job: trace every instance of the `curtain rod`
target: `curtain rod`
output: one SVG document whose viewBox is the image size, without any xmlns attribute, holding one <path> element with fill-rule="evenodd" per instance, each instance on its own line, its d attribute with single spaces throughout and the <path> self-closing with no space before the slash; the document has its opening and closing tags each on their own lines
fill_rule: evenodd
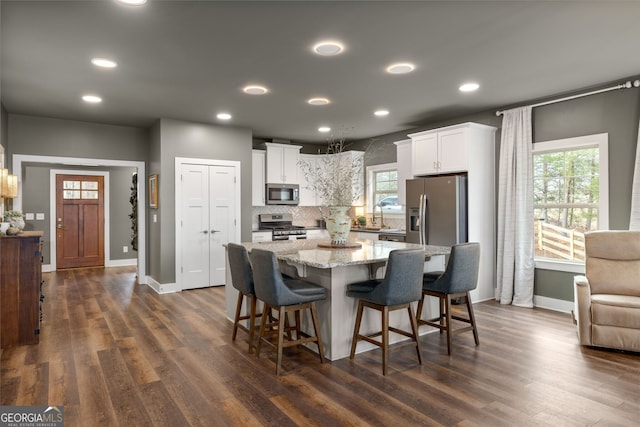
<svg viewBox="0 0 640 427">
<path fill-rule="evenodd" d="M 575 95 L 557 99 L 538 103 L 530 105 L 531 108 L 535 107 L 547 105 L 578 98 L 610 91 L 615 90 L 626 88 L 636 87 L 640 87 L 640 80 L 636 80 L 632 82 L 630 81 L 611 87 L 580 94 Z M 501 116 L 504 112 L 504 110 L 500 111 L 496 111 L 496 116 Z"/>
</svg>

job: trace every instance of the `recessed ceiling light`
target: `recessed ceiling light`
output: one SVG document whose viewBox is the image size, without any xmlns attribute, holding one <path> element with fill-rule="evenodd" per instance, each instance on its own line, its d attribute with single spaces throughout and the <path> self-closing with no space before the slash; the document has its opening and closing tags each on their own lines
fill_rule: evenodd
<svg viewBox="0 0 640 427">
<path fill-rule="evenodd" d="M 92 64 L 98 67 L 105 68 L 113 68 L 117 67 L 118 64 L 114 61 L 104 58 L 92 58 L 91 61 Z"/>
<path fill-rule="evenodd" d="M 82 96 L 82 100 L 88 103 L 98 103 L 102 102 L 102 98 L 96 95 L 87 94 Z"/>
<path fill-rule="evenodd" d="M 331 128 L 327 126 L 322 126 L 318 128 L 318 130 L 319 132 L 326 133 L 331 131 Z"/>
<path fill-rule="evenodd" d="M 382 109 L 374 112 L 374 115 L 381 117 L 386 116 L 389 114 L 389 111 L 384 109 Z"/>
<path fill-rule="evenodd" d="M 231 114 L 222 112 L 217 114 L 216 117 L 221 120 L 229 120 L 232 118 Z"/>
<path fill-rule="evenodd" d="M 479 88 L 479 84 L 471 82 L 470 83 L 466 83 L 461 85 L 459 88 L 460 91 L 465 92 L 471 92 L 476 90 Z"/>
<path fill-rule="evenodd" d="M 326 105 L 330 103 L 330 100 L 326 98 L 312 98 L 307 101 L 310 105 L 320 106 L 323 105 Z"/>
<path fill-rule="evenodd" d="M 415 65 L 410 63 L 396 63 L 389 65 L 386 69 L 386 71 L 391 74 L 403 74 L 411 72 L 415 69 Z"/>
<path fill-rule="evenodd" d="M 251 85 L 243 88 L 243 91 L 248 94 L 255 95 L 262 95 L 267 93 L 269 90 L 265 87 L 257 85 Z"/>
<path fill-rule="evenodd" d="M 116 0 L 119 2 L 127 5 L 138 6 L 143 5 L 147 3 L 147 0 Z"/>
<path fill-rule="evenodd" d="M 323 56 L 334 56 L 339 54 L 344 51 L 344 46 L 341 42 L 330 40 L 320 42 L 313 46 L 313 51 L 317 54 Z"/>
</svg>

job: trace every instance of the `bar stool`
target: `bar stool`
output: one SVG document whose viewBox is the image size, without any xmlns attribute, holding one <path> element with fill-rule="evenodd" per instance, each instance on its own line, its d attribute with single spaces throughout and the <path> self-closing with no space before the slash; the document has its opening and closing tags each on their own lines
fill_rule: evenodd
<svg viewBox="0 0 640 427">
<path fill-rule="evenodd" d="M 266 304 L 262 313 L 266 313 L 275 308 L 278 312 L 278 319 L 271 319 L 271 323 L 267 322 L 267 316 L 263 315 L 260 328 L 256 352 L 256 357 L 260 355 L 262 341 L 272 344 L 265 338 L 270 335 L 277 335 L 277 342 L 276 375 L 280 375 L 283 348 L 313 342 L 317 344 L 321 363 L 324 363 L 323 347 L 317 318 L 315 302 L 326 299 L 327 295 L 326 289 L 318 285 L 299 279 L 290 278 L 286 280 L 281 273 L 275 252 L 253 248 L 250 255 L 254 273 L 255 295 Z M 301 312 L 307 308 L 310 312 L 315 335 L 311 336 L 300 329 Z M 290 311 L 295 313 L 295 325 L 286 328 L 287 315 Z M 296 332 L 296 340 L 289 335 L 285 344 L 284 339 L 285 328 Z"/>
<path fill-rule="evenodd" d="M 374 279 L 347 285 L 347 295 L 358 299 L 358 307 L 350 355 L 350 359 L 354 358 L 357 342 L 363 340 L 382 348 L 382 371 L 385 376 L 388 370 L 389 331 L 409 337 L 415 344 L 419 362 L 422 365 L 422 358 L 419 345 L 417 321 L 410 304 L 415 301 L 419 301 L 421 297 L 422 278 L 425 258 L 425 252 L 421 249 L 403 249 L 390 252 L 384 279 Z M 364 306 L 381 311 L 382 319 L 382 330 L 373 334 L 363 335 L 359 334 Z M 412 333 L 389 326 L 389 311 L 407 308 L 411 325 Z M 373 340 L 376 336 L 381 336 L 381 341 Z"/>
<path fill-rule="evenodd" d="M 477 287 L 480 253 L 480 244 L 475 242 L 453 245 L 445 272 L 433 272 L 424 274 L 422 296 L 417 309 L 418 325 L 425 324 L 440 329 L 440 332 L 447 331 L 447 346 L 448 354 L 451 355 L 451 344 L 452 336 L 462 332 L 473 331 L 474 338 L 476 346 L 479 345 L 478 333 L 469 292 Z M 428 320 L 420 320 L 426 295 L 439 298 L 439 316 Z M 460 298 L 465 300 L 468 313 L 468 319 L 451 314 L 451 301 L 455 298 Z M 471 324 L 469 326 L 456 329 L 452 329 L 452 319 Z"/>
<path fill-rule="evenodd" d="M 254 345 L 255 319 L 262 316 L 262 313 L 256 313 L 256 304 L 257 300 L 255 295 L 253 274 L 247 251 L 245 247 L 241 245 L 233 243 L 227 243 L 227 251 L 232 282 L 234 287 L 238 290 L 238 297 L 237 301 L 233 327 L 232 340 L 236 339 L 238 328 L 242 329 L 249 334 L 249 353 L 252 353 Z M 249 315 L 240 315 L 244 297 L 248 298 L 249 308 Z M 248 319 L 249 323 L 248 328 L 240 322 Z"/>
</svg>

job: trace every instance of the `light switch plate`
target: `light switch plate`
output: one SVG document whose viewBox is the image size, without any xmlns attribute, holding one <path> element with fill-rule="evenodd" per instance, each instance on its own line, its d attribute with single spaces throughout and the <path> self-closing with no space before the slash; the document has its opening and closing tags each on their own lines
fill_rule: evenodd
<svg viewBox="0 0 640 427">
<path fill-rule="evenodd" d="M 25 220 L 34 220 L 34 213 L 25 213 Z"/>
<path fill-rule="evenodd" d="M 45 214 L 43 213 L 36 213 L 36 220 L 44 220 L 45 218 Z"/>
</svg>

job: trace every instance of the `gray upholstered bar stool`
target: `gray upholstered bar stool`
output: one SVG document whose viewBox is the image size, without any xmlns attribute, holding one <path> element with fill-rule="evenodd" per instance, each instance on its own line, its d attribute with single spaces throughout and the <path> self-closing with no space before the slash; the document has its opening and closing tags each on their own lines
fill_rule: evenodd
<svg viewBox="0 0 640 427">
<path fill-rule="evenodd" d="M 237 332 L 239 328 L 247 332 L 249 337 L 249 353 L 252 353 L 254 345 L 255 323 L 255 319 L 262 316 L 262 313 L 256 313 L 257 302 L 254 289 L 254 283 L 252 269 L 246 248 L 241 245 L 233 243 L 227 243 L 227 251 L 232 282 L 234 287 L 238 290 L 238 296 L 233 327 L 232 340 L 236 340 Z M 244 297 L 248 299 L 249 315 L 240 315 Z M 240 322 L 245 320 L 249 321 L 248 328 Z"/>
<path fill-rule="evenodd" d="M 280 375 L 283 348 L 313 342 L 317 344 L 321 363 L 324 362 L 323 348 L 317 316 L 315 302 L 326 299 L 327 293 L 325 288 L 303 280 L 291 278 L 285 279 L 281 273 L 275 252 L 254 248 L 251 252 L 250 258 L 253 266 L 255 290 L 256 297 L 265 303 L 264 314 L 275 308 L 278 312 L 278 319 L 270 319 L 269 324 L 266 319 L 270 316 L 263 315 L 261 323 L 256 353 L 259 358 L 262 341 L 270 343 L 265 337 L 269 335 L 277 335 L 277 344 L 276 375 Z M 310 312 L 315 336 L 305 333 L 300 329 L 301 312 L 307 308 Z M 295 341 L 289 336 L 285 344 L 284 339 L 285 326 L 288 312 L 295 312 L 295 325 L 289 327 L 297 333 Z"/>
<path fill-rule="evenodd" d="M 425 273 L 423 283 L 423 296 L 418 305 L 417 312 L 418 323 L 438 328 L 440 332 L 447 331 L 447 346 L 448 354 L 451 355 L 451 340 L 453 335 L 468 331 L 473 331 L 475 344 L 479 346 L 479 341 L 477 329 L 469 292 L 477 287 L 480 253 L 480 244 L 475 242 L 453 245 L 448 263 L 445 271 Z M 431 296 L 439 298 L 439 316 L 428 320 L 421 320 L 425 296 Z M 453 315 L 451 311 L 451 302 L 453 298 L 464 298 L 468 313 L 468 318 Z M 452 324 L 452 319 L 470 324 L 470 326 L 453 329 Z"/>
<path fill-rule="evenodd" d="M 390 252 L 384 279 L 374 279 L 347 285 L 347 295 L 358 299 L 358 307 L 350 355 L 350 359 L 354 358 L 358 340 L 364 340 L 382 348 L 382 367 L 383 375 L 387 374 L 388 369 L 389 331 L 409 337 L 415 344 L 419 362 L 422 365 L 422 358 L 419 345 L 417 321 L 410 304 L 421 299 L 422 280 L 425 258 L 425 252 L 421 249 L 403 249 Z M 382 331 L 364 336 L 359 334 L 364 306 L 381 311 L 382 317 Z M 406 308 L 410 319 L 412 333 L 389 326 L 389 312 Z M 373 340 L 376 336 L 381 336 L 381 341 Z"/>
</svg>

